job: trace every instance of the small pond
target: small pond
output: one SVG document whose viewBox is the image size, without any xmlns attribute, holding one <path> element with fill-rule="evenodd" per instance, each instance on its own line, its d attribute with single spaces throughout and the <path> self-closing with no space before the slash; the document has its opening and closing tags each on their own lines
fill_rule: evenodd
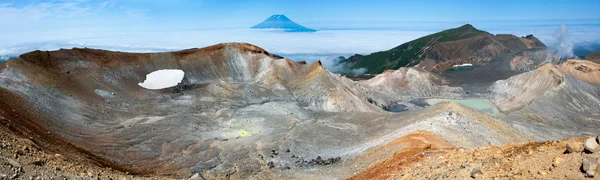
<svg viewBox="0 0 600 180">
<path fill-rule="evenodd" d="M 424 101 L 431 105 L 434 105 L 439 103 L 448 102 L 455 102 L 477 110 L 484 113 L 489 114 L 493 116 L 501 116 L 502 114 L 498 109 L 496 105 L 491 101 L 487 99 L 467 99 L 463 100 L 445 99 L 427 99 Z"/>
<path fill-rule="evenodd" d="M 385 105 L 384 110 L 396 113 L 403 112 L 408 110 L 406 105 L 400 104 L 391 104 L 393 105 L 386 106 Z"/>
<path fill-rule="evenodd" d="M 456 67 L 451 68 L 447 70 L 445 71 L 447 72 L 455 72 L 466 71 L 474 69 L 475 66 L 458 66 Z"/>
</svg>

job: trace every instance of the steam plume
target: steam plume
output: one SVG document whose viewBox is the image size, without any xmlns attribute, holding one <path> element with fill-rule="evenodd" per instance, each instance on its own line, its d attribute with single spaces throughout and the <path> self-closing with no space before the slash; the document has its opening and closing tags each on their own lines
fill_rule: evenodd
<svg viewBox="0 0 600 180">
<path fill-rule="evenodd" d="M 571 58 L 574 57 L 573 49 L 573 45 L 569 37 L 568 27 L 566 25 L 562 24 L 554 33 L 553 35 L 555 39 L 555 47 L 557 51 L 557 55 L 561 56 L 561 62 L 567 59 L 567 58 Z"/>
<path fill-rule="evenodd" d="M 323 66 L 325 66 L 328 70 L 332 72 L 337 73 L 348 75 L 360 75 L 364 74 L 367 70 L 366 68 L 352 68 L 350 63 L 343 61 L 344 57 L 340 57 L 336 58 L 331 58 L 323 59 L 322 62 Z"/>
</svg>

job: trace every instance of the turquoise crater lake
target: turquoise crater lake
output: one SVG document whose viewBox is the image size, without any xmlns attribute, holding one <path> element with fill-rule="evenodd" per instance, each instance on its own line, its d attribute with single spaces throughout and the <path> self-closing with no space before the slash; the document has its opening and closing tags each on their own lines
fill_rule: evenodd
<svg viewBox="0 0 600 180">
<path fill-rule="evenodd" d="M 430 105 L 435 105 L 440 103 L 449 102 L 455 102 L 461 104 L 479 111 L 496 117 L 504 115 L 498 110 L 498 109 L 496 105 L 491 101 L 487 99 L 467 99 L 463 100 L 445 99 L 427 99 L 424 101 Z"/>
</svg>

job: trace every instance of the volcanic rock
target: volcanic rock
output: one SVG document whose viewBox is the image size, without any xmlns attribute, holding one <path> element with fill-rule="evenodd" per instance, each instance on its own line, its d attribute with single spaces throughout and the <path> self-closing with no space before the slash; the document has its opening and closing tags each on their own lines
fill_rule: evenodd
<svg viewBox="0 0 600 180">
<path fill-rule="evenodd" d="M 589 138 L 585 141 L 584 145 L 584 149 L 589 152 L 594 153 L 599 151 L 600 149 L 600 145 L 597 143 L 595 138 Z"/>
<path fill-rule="evenodd" d="M 584 173 L 586 173 L 586 176 L 589 177 L 594 177 L 597 172 L 598 164 L 597 158 L 585 158 L 584 157 L 583 162 L 581 167 Z"/>
<path fill-rule="evenodd" d="M 588 61 L 569 60 L 557 66 L 547 64 L 535 70 L 520 74 L 505 80 L 496 81 L 490 88 L 492 92 L 492 100 L 502 112 L 514 114 L 520 118 L 526 119 L 544 124 L 544 126 L 555 126 L 549 124 L 555 124 L 561 126 L 561 130 L 556 131 L 556 138 L 560 138 L 558 134 L 562 134 L 566 135 L 576 131 L 585 131 L 596 132 L 595 128 L 600 128 L 600 126 L 592 125 L 583 114 L 593 114 L 599 106 L 600 102 L 597 98 L 585 95 L 581 96 L 580 93 L 587 94 L 596 94 L 600 93 L 600 78 L 592 73 L 584 73 L 574 69 L 574 65 L 585 64 L 589 67 L 598 66 Z M 546 111 L 543 109 L 554 109 L 551 111 Z M 545 113 L 537 113 L 541 111 L 545 111 Z M 596 114 L 591 117 L 598 117 Z"/>
<path fill-rule="evenodd" d="M 584 149 L 583 145 L 580 143 L 576 142 L 573 140 L 568 140 L 566 144 L 566 152 L 569 153 L 579 153 L 583 151 Z"/>
</svg>

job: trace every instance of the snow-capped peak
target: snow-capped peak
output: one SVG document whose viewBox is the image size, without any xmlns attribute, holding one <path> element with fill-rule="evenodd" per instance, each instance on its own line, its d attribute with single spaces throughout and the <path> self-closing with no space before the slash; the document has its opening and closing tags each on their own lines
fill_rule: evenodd
<svg viewBox="0 0 600 180">
<path fill-rule="evenodd" d="M 283 29 L 288 32 L 313 32 L 317 31 L 300 25 L 294 22 L 283 14 L 276 14 L 271 16 L 267 19 L 263 21 L 263 22 L 252 27 L 250 28 L 265 29 Z"/>
</svg>

